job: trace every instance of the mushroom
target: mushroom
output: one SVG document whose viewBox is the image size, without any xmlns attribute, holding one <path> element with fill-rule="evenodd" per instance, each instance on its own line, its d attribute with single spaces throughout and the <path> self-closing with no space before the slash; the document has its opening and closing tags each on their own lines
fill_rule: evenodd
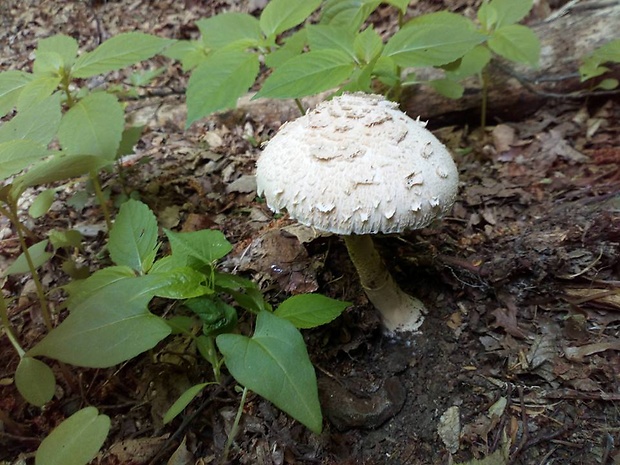
<svg viewBox="0 0 620 465">
<path fill-rule="evenodd" d="M 356 93 L 342 95 L 322 103 L 298 119 L 285 123 L 267 144 L 257 162 L 256 182 L 258 194 L 265 197 L 268 205 L 275 213 L 285 209 L 292 219 L 318 230 L 342 235 L 351 259 L 357 270 L 361 284 L 369 299 L 381 314 L 384 325 L 389 331 L 411 331 L 419 329 L 426 311 L 422 302 L 401 290 L 392 277 L 374 246 L 371 235 L 378 233 L 399 233 L 405 230 L 422 228 L 451 208 L 457 192 L 458 172 L 450 153 L 425 127 L 426 123 L 410 118 L 398 109 L 396 104 L 378 95 Z"/>
</svg>

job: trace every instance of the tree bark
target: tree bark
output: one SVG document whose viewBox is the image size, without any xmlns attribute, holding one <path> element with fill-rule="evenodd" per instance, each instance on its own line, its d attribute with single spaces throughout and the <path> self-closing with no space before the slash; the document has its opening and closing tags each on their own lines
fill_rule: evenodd
<svg viewBox="0 0 620 465">
<path fill-rule="evenodd" d="M 592 82 L 580 83 L 578 69 L 584 57 L 603 44 L 620 36 L 620 0 L 587 0 L 578 2 L 569 2 L 564 11 L 558 9 L 559 14 L 553 14 L 538 24 L 530 25 L 541 41 L 541 51 L 540 66 L 536 69 L 510 63 L 497 59 L 492 61 L 489 68 L 488 115 L 501 120 L 513 120 L 530 114 L 552 99 L 576 97 L 568 94 L 591 89 Z M 479 118 L 482 94 L 480 82 L 474 77 L 463 82 L 466 89 L 462 98 L 455 100 L 441 96 L 427 86 L 408 87 L 401 98 L 402 109 L 413 117 L 419 116 L 423 119 L 428 119 L 435 125 L 458 120 Z M 612 70 L 604 76 L 620 79 L 620 66 L 611 66 Z"/>
</svg>

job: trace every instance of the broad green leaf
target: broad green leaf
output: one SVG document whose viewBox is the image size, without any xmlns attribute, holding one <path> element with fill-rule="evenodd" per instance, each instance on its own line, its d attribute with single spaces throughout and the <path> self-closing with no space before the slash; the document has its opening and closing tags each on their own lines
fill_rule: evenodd
<svg viewBox="0 0 620 465">
<path fill-rule="evenodd" d="M 54 248 L 56 250 L 60 248 L 81 249 L 81 244 L 84 238 L 83 236 L 78 230 L 53 230 L 49 231 L 48 236 L 50 242 Z"/>
<path fill-rule="evenodd" d="M 599 83 L 596 86 L 597 89 L 608 90 L 612 90 L 617 88 L 619 84 L 619 80 L 612 78 L 607 78 L 609 79 L 604 79 Z"/>
<path fill-rule="evenodd" d="M 235 290 L 244 289 L 255 288 L 258 286 L 254 282 L 246 278 L 230 273 L 217 272 L 217 270 L 214 274 L 214 286 L 219 290 Z"/>
<path fill-rule="evenodd" d="M 206 60 L 208 53 L 208 49 L 207 51 L 201 41 L 191 41 L 181 40 L 176 42 L 165 50 L 163 54 L 168 57 L 176 60 L 181 61 L 183 69 L 186 72 L 193 69 Z"/>
<path fill-rule="evenodd" d="M 406 13 L 408 5 L 409 5 L 409 0 L 385 0 L 386 3 L 390 4 L 399 9 L 402 13 Z"/>
<path fill-rule="evenodd" d="M 15 70 L 11 70 L 0 73 L 0 117 L 3 117 L 17 105 L 18 98 L 23 87 L 30 82 L 34 78 L 31 74 Z"/>
<path fill-rule="evenodd" d="M 355 65 L 351 57 L 342 51 L 336 50 L 319 50 L 306 53 L 287 61 L 267 78 L 261 89 L 254 98 L 264 97 L 273 98 L 297 98 L 314 94 L 334 88 L 343 83 L 352 73 Z"/>
<path fill-rule="evenodd" d="M 122 136 L 124 128 L 124 114 L 123 109 L 116 97 L 105 92 L 97 92 L 89 95 L 77 103 L 63 116 L 58 133 L 58 137 L 62 147 L 69 155 L 95 155 L 111 161 L 115 158 Z"/>
<path fill-rule="evenodd" d="M 217 230 L 203 230 L 192 232 L 175 232 L 168 230 L 164 230 L 169 241 L 173 256 L 177 256 L 184 260 L 186 265 L 190 266 L 195 265 L 201 266 L 205 265 L 210 266 L 217 260 L 223 257 L 232 250 L 232 246 L 226 239 L 223 233 Z"/>
<path fill-rule="evenodd" d="M 285 39 L 284 45 L 283 45 L 278 49 L 265 55 L 264 59 L 265 65 L 271 68 L 276 68 L 292 58 L 300 55 L 303 51 L 307 43 L 307 33 L 306 28 L 297 31 L 289 37 Z"/>
<path fill-rule="evenodd" d="M 428 83 L 435 91 L 444 96 L 449 98 L 456 99 L 461 98 L 464 92 L 464 87 L 459 83 L 451 79 L 437 79 L 431 81 Z"/>
<path fill-rule="evenodd" d="M 235 107 L 238 99 L 251 87 L 259 71 L 259 63 L 258 56 L 252 53 L 222 49 L 211 54 L 193 71 L 188 83 L 187 96 L 188 115 L 186 126 L 190 125 L 197 120 L 214 112 Z"/>
<path fill-rule="evenodd" d="M 364 22 L 379 5 L 382 1 L 372 0 L 327 0 L 323 6 L 321 18 L 321 24 L 328 24 L 333 26 L 344 27 L 356 33 Z"/>
<path fill-rule="evenodd" d="M 525 26 L 519 25 L 509 25 L 495 31 L 495 33 L 489 38 L 488 43 L 490 49 L 497 54 L 509 60 L 516 62 L 529 64 L 531 66 L 537 66 L 539 61 L 540 53 L 540 42 L 538 38 L 532 30 Z"/>
<path fill-rule="evenodd" d="M 6 142 L 0 143 L 0 179 L 5 179 L 21 171 L 34 163 L 51 154 L 44 145 L 30 140 L 17 139 Z"/>
<path fill-rule="evenodd" d="M 381 38 L 377 32 L 372 27 L 368 27 L 355 37 L 354 47 L 355 53 L 358 59 L 365 63 L 369 63 L 380 55 L 383 48 L 383 43 Z"/>
<path fill-rule="evenodd" d="M 51 75 L 42 75 L 34 78 L 24 86 L 22 88 L 17 100 L 17 107 L 18 111 L 24 111 L 33 106 L 38 104 L 53 94 L 59 86 L 61 79 L 59 76 Z"/>
<path fill-rule="evenodd" d="M 400 66 L 405 67 L 428 66 L 439 66 L 453 61 L 461 57 L 474 47 L 484 41 L 486 37 L 475 30 L 470 20 L 457 14 L 443 11 L 418 17 L 409 22 L 388 41 L 383 51 L 384 55 L 390 57 Z"/>
<path fill-rule="evenodd" d="M 121 157 L 126 155 L 133 154 L 135 145 L 139 142 L 143 132 L 144 126 L 131 126 L 124 129 L 122 136 L 121 141 L 118 148 L 116 156 Z"/>
<path fill-rule="evenodd" d="M 18 113 L 15 117 L 0 126 L 0 143 L 7 142 L 14 139 L 27 139 L 45 145 L 49 143 L 56 134 L 60 123 L 61 117 L 60 96 L 56 94 L 43 100 L 38 104 Z"/>
<path fill-rule="evenodd" d="M 478 18 L 480 22 L 486 30 L 490 30 L 494 28 L 499 28 L 516 23 L 523 19 L 531 9 L 533 4 L 533 0 L 491 0 L 490 2 L 482 4 L 478 12 Z"/>
<path fill-rule="evenodd" d="M 31 404 L 41 407 L 50 401 L 54 396 L 54 392 L 56 388 L 56 379 L 51 368 L 41 361 L 31 357 L 22 357 L 15 373 L 15 385 L 20 394 Z"/>
<path fill-rule="evenodd" d="M 60 76 L 63 65 L 63 60 L 61 54 L 54 52 L 48 52 L 36 51 L 36 58 L 33 64 L 33 74 L 36 76 L 41 76 L 45 75 L 52 76 Z"/>
<path fill-rule="evenodd" d="M 195 325 L 195 321 L 192 317 L 177 315 L 172 317 L 165 320 L 167 324 L 171 327 L 172 332 L 171 333 L 172 335 L 183 334 L 189 334 Z"/>
<path fill-rule="evenodd" d="M 207 336 L 215 336 L 223 333 L 232 331 L 237 325 L 237 313 L 235 308 L 229 305 L 222 300 L 216 297 L 201 297 L 188 300 L 184 305 L 199 317 L 203 324 L 203 333 Z"/>
<path fill-rule="evenodd" d="M 354 47 L 355 36 L 352 31 L 339 27 L 327 25 L 311 25 L 306 28 L 307 32 L 307 38 L 310 48 L 312 51 L 329 49 L 334 50 L 339 50 L 345 53 L 355 60 L 356 58 Z"/>
<path fill-rule="evenodd" d="M 157 243 L 158 229 L 156 217 L 147 205 L 136 200 L 130 199 L 122 205 L 109 234 L 108 248 L 112 261 L 117 265 L 128 266 L 141 275 L 147 272 L 153 264 L 158 247 Z"/>
<path fill-rule="evenodd" d="M 106 439 L 110 426 L 110 418 L 106 415 L 100 415 L 96 407 L 87 407 L 80 410 L 61 423 L 42 441 L 35 455 L 35 465 L 86 465 L 95 457 Z"/>
<path fill-rule="evenodd" d="M 12 193 L 14 198 L 19 197 L 27 187 L 30 187 L 72 178 L 88 173 L 91 171 L 97 171 L 108 164 L 108 161 L 97 156 L 89 155 L 68 155 L 65 153 L 57 153 L 49 152 L 52 156 L 44 161 L 37 164 L 24 174 L 16 178 L 13 183 Z"/>
<path fill-rule="evenodd" d="M 593 51 L 590 55 L 591 58 L 597 60 L 601 64 L 608 62 L 613 62 L 617 63 L 620 62 L 620 39 L 616 39 L 610 41 Z"/>
<path fill-rule="evenodd" d="M 55 199 L 56 195 L 56 189 L 46 189 L 40 193 L 36 196 L 28 210 L 29 215 L 33 218 L 38 218 L 46 214 Z"/>
<path fill-rule="evenodd" d="M 171 421 L 185 409 L 193 400 L 209 383 L 202 383 L 193 386 L 186 390 L 173 404 L 167 411 L 164 415 L 163 420 L 163 424 L 167 424 Z"/>
<path fill-rule="evenodd" d="M 271 311 L 270 305 L 266 302 L 262 293 L 258 287 L 254 286 L 255 287 L 247 287 L 242 290 L 244 291 L 239 291 L 228 289 L 227 292 L 235 301 L 238 305 L 247 310 L 254 313 L 259 313 L 263 311 Z"/>
<path fill-rule="evenodd" d="M 196 24 L 200 30 L 202 43 L 207 47 L 211 49 L 219 49 L 234 44 L 238 47 L 243 48 L 257 45 L 261 37 L 259 22 L 257 18 L 245 13 L 232 12 L 228 12 L 197 21 Z"/>
<path fill-rule="evenodd" d="M 398 68 L 394 60 L 386 56 L 381 55 L 377 60 L 374 66 L 373 73 L 379 81 L 389 87 L 395 86 L 399 83 L 400 77 L 398 73 Z"/>
<path fill-rule="evenodd" d="M 217 346 L 224 356 L 225 365 L 237 382 L 265 398 L 316 433 L 320 433 L 322 429 L 322 418 L 314 369 L 309 359 L 303 338 L 297 329 L 291 323 L 268 312 L 261 312 L 257 318 L 255 332 L 252 338 L 234 334 L 221 334 L 216 339 Z"/>
<path fill-rule="evenodd" d="M 157 289 L 155 295 L 163 298 L 174 299 L 190 299 L 214 292 L 210 287 L 205 286 L 205 275 L 189 267 L 176 268 L 161 275 L 165 280 L 166 284 Z"/>
<path fill-rule="evenodd" d="M 267 38 L 273 37 L 281 33 L 298 25 L 307 19 L 313 11 L 317 9 L 321 3 L 321 0 L 271 0 L 264 9 L 261 14 L 259 22 L 261 29 Z"/>
<path fill-rule="evenodd" d="M 70 294 L 67 300 L 67 305 L 70 310 L 74 309 L 83 302 L 104 288 L 111 285 L 116 282 L 135 277 L 135 273 L 131 268 L 124 266 L 112 266 L 98 270 L 85 280 L 74 280 L 62 287 Z"/>
<path fill-rule="evenodd" d="M 78 42 L 73 38 L 62 34 L 58 34 L 38 41 L 36 53 L 35 65 L 40 53 L 55 53 L 60 56 L 62 65 L 69 68 L 74 64 L 78 51 Z"/>
<path fill-rule="evenodd" d="M 486 46 L 478 45 L 468 52 L 459 60 L 451 64 L 446 65 L 444 68 L 450 77 L 456 79 L 461 79 L 468 76 L 477 75 L 481 72 L 490 61 L 492 57 L 490 50 Z"/>
<path fill-rule="evenodd" d="M 101 289 L 78 304 L 64 321 L 50 332 L 26 354 L 32 356 L 44 356 L 79 366 L 98 368 L 109 367 L 130 359 L 151 348 L 170 334 L 171 330 L 164 320 L 148 312 L 147 305 L 157 290 L 165 284 L 159 276 L 148 275 L 132 278 L 122 279 Z"/>
<path fill-rule="evenodd" d="M 43 240 L 29 247 L 28 249 L 34 268 L 37 269 L 48 261 L 53 255 L 52 253 L 46 251 L 46 248 L 49 243 L 49 240 Z M 5 271 L 2 275 L 3 276 L 26 273 L 31 271 L 24 253 L 21 253 L 18 257 Z"/>
<path fill-rule="evenodd" d="M 275 311 L 274 314 L 289 321 L 298 328 L 313 328 L 330 322 L 339 316 L 351 303 L 337 300 L 318 294 L 300 294 L 289 298 L 282 302 Z"/>
<path fill-rule="evenodd" d="M 150 58 L 160 52 L 167 46 L 171 44 L 170 40 L 139 32 L 127 32 L 115 36 L 104 42 L 92 51 L 81 55 L 76 61 L 73 67 L 72 76 L 79 78 L 87 78 L 99 74 L 120 69 Z"/>
</svg>

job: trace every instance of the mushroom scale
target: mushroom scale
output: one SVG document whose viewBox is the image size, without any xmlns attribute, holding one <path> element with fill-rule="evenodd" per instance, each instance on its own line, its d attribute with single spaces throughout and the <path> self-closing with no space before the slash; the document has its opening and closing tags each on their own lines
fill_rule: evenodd
<svg viewBox="0 0 620 465">
<path fill-rule="evenodd" d="M 357 93 L 343 95 L 322 103 L 302 117 L 285 124 L 266 146 L 257 163 L 257 188 L 259 195 L 264 195 L 270 208 L 277 212 L 285 209 L 290 216 L 301 223 L 319 230 L 340 234 L 394 233 L 424 227 L 451 207 L 457 192 L 458 172 L 449 152 L 425 127 L 424 123 L 410 118 L 398 109 L 396 104 L 378 95 Z"/>
</svg>

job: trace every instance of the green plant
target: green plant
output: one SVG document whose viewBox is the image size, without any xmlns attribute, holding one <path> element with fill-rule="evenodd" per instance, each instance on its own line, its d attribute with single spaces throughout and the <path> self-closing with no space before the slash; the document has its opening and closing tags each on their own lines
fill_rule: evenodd
<svg viewBox="0 0 620 465">
<path fill-rule="evenodd" d="M 620 63 L 620 39 L 615 39 L 603 45 L 595 50 L 583 59 L 582 64 L 579 68 L 580 77 L 582 82 L 588 81 L 605 74 L 610 69 L 603 64 L 610 63 Z M 595 89 L 609 90 L 616 89 L 619 84 L 617 79 L 611 78 L 605 78 L 596 84 Z"/>
<path fill-rule="evenodd" d="M 172 406 L 164 421 L 170 421 L 197 395 L 210 383 L 218 383 L 222 363 L 240 384 L 264 397 L 317 433 L 323 427 L 314 371 L 298 328 L 310 328 L 329 322 L 338 316 L 349 304 L 315 294 L 292 296 L 273 311 L 254 282 L 238 276 L 218 271 L 215 264 L 233 248 L 220 231 L 212 230 L 182 233 L 165 230 L 172 253 L 156 259 L 159 248 L 157 221 L 146 205 L 131 199 L 122 205 L 110 234 L 108 249 L 114 265 L 101 269 L 85 280 L 75 280 L 64 287 L 69 295 L 67 302 L 69 316 L 22 356 L 34 368 L 29 373 L 30 379 L 38 382 L 17 385 L 25 397 L 35 398 L 40 390 L 53 391 L 55 381 L 48 368 L 37 371 L 44 364 L 36 357 L 45 357 L 78 366 L 102 368 L 109 367 L 130 359 L 152 348 L 171 334 L 190 339 L 196 349 L 213 367 L 213 380 L 195 385 Z M 149 312 L 149 303 L 155 296 L 180 301 L 186 312 L 167 319 Z M 233 333 L 237 328 L 237 310 L 231 303 L 257 317 L 254 332 L 251 336 Z"/>
<path fill-rule="evenodd" d="M 452 98 L 460 98 L 464 88 L 457 82 L 467 76 L 479 75 L 486 90 L 485 71 L 493 53 L 512 61 L 536 65 L 541 47 L 535 35 L 528 27 L 517 24 L 531 9 L 532 1 L 492 0 L 482 5 L 478 13 L 479 26 L 461 15 L 443 11 L 424 15 L 402 23 L 408 2 L 403 0 L 384 1 L 398 9 L 401 28 L 385 41 L 366 20 L 382 1 L 328 0 L 323 3 L 318 24 L 309 24 L 308 18 L 322 3 L 317 0 L 271 0 L 259 18 L 239 13 L 226 13 L 198 21 L 201 39 L 193 41 L 179 41 L 168 49 L 166 55 L 182 61 L 184 69 L 191 72 L 187 93 L 188 125 L 213 112 L 235 106 L 238 98 L 254 84 L 259 74 L 261 60 L 271 70 L 255 97 L 296 99 L 329 90 L 375 92 L 379 90 L 392 99 L 399 100 L 403 87 L 421 83 L 414 72 L 416 68 L 431 67 L 443 70 L 444 78 L 428 81 L 436 90 Z M 483 115 L 487 104 L 483 100 Z"/>
</svg>

